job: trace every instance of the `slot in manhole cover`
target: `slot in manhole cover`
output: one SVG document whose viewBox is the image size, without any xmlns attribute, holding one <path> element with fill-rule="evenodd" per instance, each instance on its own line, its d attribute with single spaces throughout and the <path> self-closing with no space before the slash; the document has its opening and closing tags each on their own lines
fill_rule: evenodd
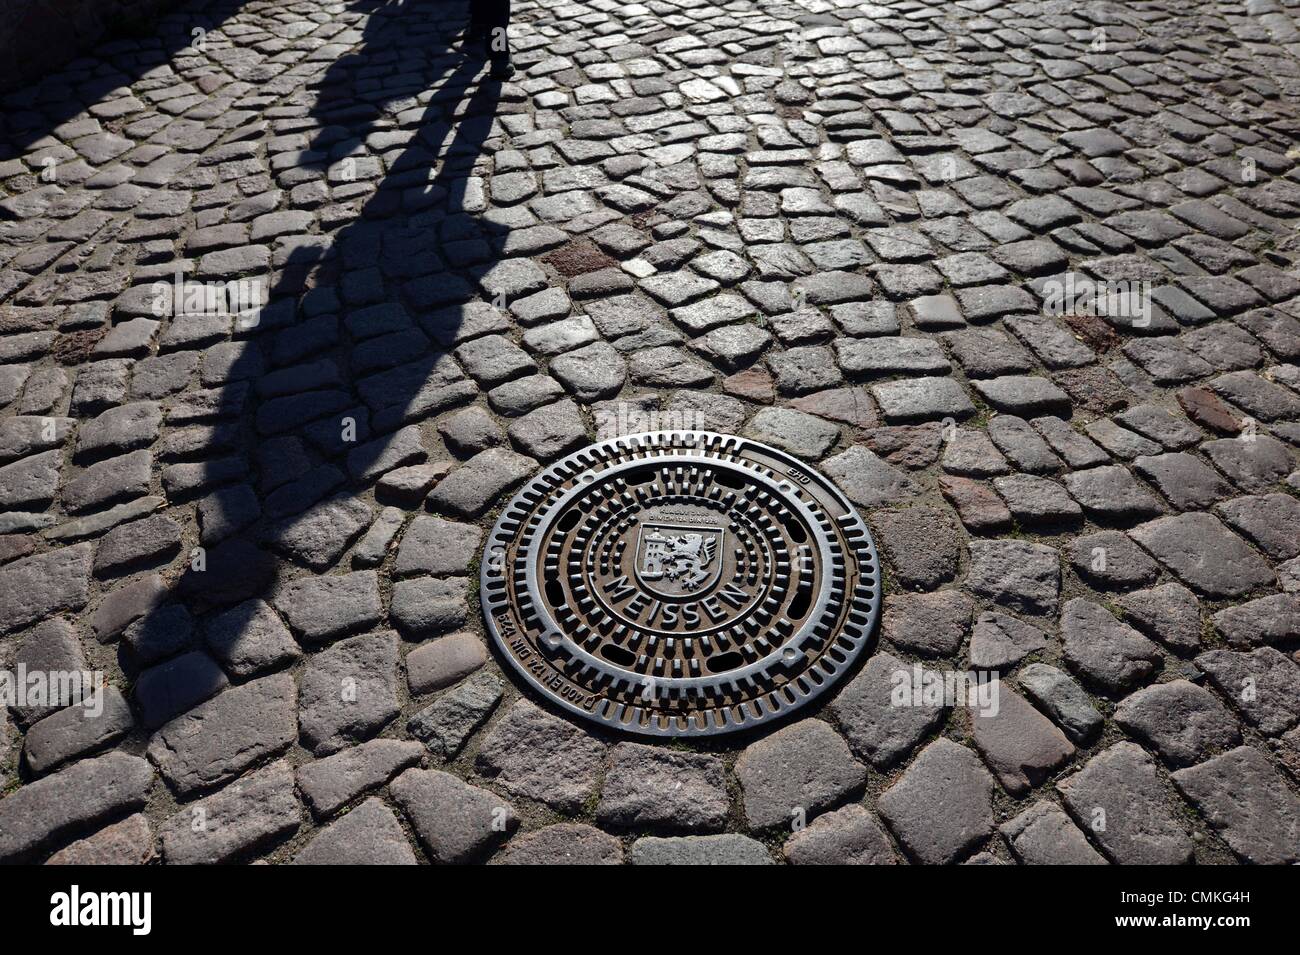
<svg viewBox="0 0 1300 955">
<path fill-rule="evenodd" d="M 570 711 L 613 728 L 653 736 L 709 735 L 739 730 L 783 716 L 827 690 L 862 652 L 879 614 L 881 585 L 878 556 L 866 525 L 831 482 L 779 450 L 739 437 L 700 432 L 661 432 L 617 438 L 576 452 L 532 479 L 508 504 L 489 535 L 481 570 L 481 595 L 487 626 L 501 651 L 528 682 Z"/>
</svg>

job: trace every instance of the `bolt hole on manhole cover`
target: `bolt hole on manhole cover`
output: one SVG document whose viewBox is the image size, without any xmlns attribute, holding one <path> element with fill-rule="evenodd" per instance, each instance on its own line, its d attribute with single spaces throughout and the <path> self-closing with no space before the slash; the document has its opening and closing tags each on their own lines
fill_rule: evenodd
<svg viewBox="0 0 1300 955">
<path fill-rule="evenodd" d="M 490 532 L 481 566 L 481 596 L 487 627 L 500 651 L 526 682 L 562 707 L 591 721 L 623 732 L 660 737 L 706 736 L 744 730 L 781 718 L 829 690 L 863 652 L 880 615 L 881 579 L 878 555 L 866 524 L 832 482 L 783 452 L 740 437 L 702 432 L 658 432 L 622 437 L 587 447 L 541 472 L 513 497 Z"/>
</svg>

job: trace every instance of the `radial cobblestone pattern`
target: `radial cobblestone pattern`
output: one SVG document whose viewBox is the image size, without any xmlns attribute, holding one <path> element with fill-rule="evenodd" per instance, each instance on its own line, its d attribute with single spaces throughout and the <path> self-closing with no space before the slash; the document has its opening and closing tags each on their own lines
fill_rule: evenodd
<svg viewBox="0 0 1300 955">
<path fill-rule="evenodd" d="M 184 3 L 149 30 L 115 40 L 4 99 L 0 117 L 0 673 L 101 671 L 106 684 L 97 716 L 27 696 L 0 707 L 0 861 L 323 862 L 1143 863 L 1300 861 L 1300 471 L 1300 204 L 1297 6 L 1284 0 L 1110 2 L 665 0 L 514 4 L 515 77 L 496 84 L 458 46 L 464 5 L 436 0 Z M 603 727 L 546 698 L 497 647 L 481 611 L 496 596 L 483 549 L 516 492 L 593 443 L 650 431 L 723 433 L 776 449 L 837 486 L 875 538 L 884 597 L 872 644 L 814 700 L 783 719 L 735 733 L 668 740 Z M 763 659 L 778 630 L 668 656 L 668 637 L 619 652 L 602 637 L 562 646 L 590 668 L 664 680 L 725 680 L 731 652 Z M 594 601 L 636 558 L 602 523 L 528 599 L 559 623 L 580 586 L 607 622 L 628 606 Z M 748 582 L 783 559 L 763 524 L 740 525 L 718 568 Z M 701 476 L 658 469 L 650 480 L 687 494 Z M 758 517 L 780 523 L 778 499 L 767 489 Z M 690 567 L 655 587 L 672 591 L 699 577 Z M 673 719 L 669 694 L 645 725 Z"/>
</svg>

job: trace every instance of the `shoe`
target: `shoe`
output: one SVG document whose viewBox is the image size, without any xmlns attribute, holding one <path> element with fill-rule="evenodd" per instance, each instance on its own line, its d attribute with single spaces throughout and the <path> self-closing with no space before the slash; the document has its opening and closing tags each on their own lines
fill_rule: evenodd
<svg viewBox="0 0 1300 955">
<path fill-rule="evenodd" d="M 515 71 L 511 58 L 511 53 L 505 27 L 486 29 L 484 39 L 486 55 L 492 65 L 490 75 L 495 79 L 506 79 L 513 75 Z"/>
<path fill-rule="evenodd" d="M 463 35 L 462 50 L 468 55 L 480 57 L 491 62 L 490 73 L 492 78 L 501 80 L 510 78 L 515 72 L 508 44 L 504 50 L 493 49 L 493 29 L 481 24 L 470 23 Z"/>
</svg>

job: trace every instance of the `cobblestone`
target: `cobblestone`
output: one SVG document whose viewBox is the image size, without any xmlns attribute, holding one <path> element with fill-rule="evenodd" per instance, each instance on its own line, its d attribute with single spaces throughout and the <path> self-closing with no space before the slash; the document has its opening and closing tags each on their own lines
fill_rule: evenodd
<svg viewBox="0 0 1300 955">
<path fill-rule="evenodd" d="M 1117 605 L 1138 629 L 1176 652 L 1189 652 L 1199 648 L 1203 629 L 1199 604 L 1191 591 L 1177 583 L 1166 583 L 1153 588 L 1124 595 L 1117 600 Z"/>
<path fill-rule="evenodd" d="M 1131 535 L 1188 585 L 1211 597 L 1234 597 L 1274 582 L 1275 577 L 1263 559 L 1211 514 L 1197 513 L 1160 518 L 1135 528 Z M 1215 554 L 1215 560 L 1205 560 L 1206 554 Z"/>
<path fill-rule="evenodd" d="M 950 656 L 956 653 L 965 639 L 974 607 L 971 599 L 960 591 L 946 590 L 934 593 L 890 595 L 885 601 L 882 622 L 882 635 L 897 647 L 926 656 Z"/>
<path fill-rule="evenodd" d="M 501 841 L 518 826 L 518 818 L 510 805 L 488 790 L 472 786 L 447 773 L 434 770 L 408 769 L 391 784 L 394 798 L 410 820 L 422 846 L 433 861 L 444 863 L 464 862 L 479 856 L 496 843 Z"/>
<path fill-rule="evenodd" d="M 1057 606 L 1060 588 L 1059 556 L 1056 551 L 1045 545 L 1012 540 L 1004 541 L 971 541 L 969 547 L 971 554 L 971 565 L 966 584 L 975 594 L 1024 612 L 1041 614 L 1054 612 Z"/>
<path fill-rule="evenodd" d="M 816 720 L 804 720 L 785 728 L 746 748 L 737 762 L 736 774 L 743 791 L 745 815 L 754 828 L 765 828 L 816 813 L 865 783 L 866 771 L 852 756 L 844 740 L 826 724 Z"/>
<path fill-rule="evenodd" d="M 1045 649 L 1048 645 L 1047 635 L 1041 630 L 1009 615 L 995 612 L 984 612 L 979 615 L 972 630 L 969 655 L 971 666 L 977 669 L 1002 669 L 1013 666 L 1030 654 Z"/>
<path fill-rule="evenodd" d="M 1103 725 L 1104 720 L 1082 688 L 1065 673 L 1047 664 L 1033 663 L 1021 670 L 1018 676 L 1020 685 L 1030 697 L 1051 715 L 1075 743 L 1087 740 Z"/>
<path fill-rule="evenodd" d="M 1176 786 L 1204 813 L 1212 826 L 1221 833 L 1236 854 L 1246 861 L 1259 864 L 1293 864 L 1300 855 L 1300 825 L 1297 821 L 1300 802 L 1278 773 L 1258 750 L 1243 746 L 1231 750 L 1198 766 L 1177 771 L 1172 777 Z"/>
<path fill-rule="evenodd" d="M 910 678 L 911 672 L 907 664 L 887 653 L 879 650 L 856 676 L 832 702 L 830 708 L 855 753 L 879 769 L 888 768 L 910 752 L 929 731 L 945 717 L 948 708 L 944 705 L 892 706 L 892 691 L 899 681 L 898 673 Z"/>
<path fill-rule="evenodd" d="M 993 830 L 992 802 L 993 779 L 970 750 L 947 739 L 940 739 L 926 747 L 898 781 L 880 796 L 880 810 L 902 844 L 920 861 L 930 864 L 954 861 L 984 840 Z"/>
<path fill-rule="evenodd" d="M 104 828 L 92 835 L 73 843 L 51 856 L 46 863 L 52 865 L 144 865 L 156 859 L 155 834 L 148 818 L 138 813 Z"/>
<path fill-rule="evenodd" d="M 460 11 L 432 1 L 311 9 L 254 0 L 236 6 L 175 3 L 154 34 L 123 36 L 3 97 L 0 145 L 0 663 L 104 672 L 106 721 L 56 706 L 16 706 L 0 725 L 0 858 L 29 861 L 712 862 L 1070 862 L 1295 861 L 1296 776 L 1300 688 L 1295 594 L 1300 592 L 1300 333 L 1294 17 L 1287 7 L 1153 1 L 1125 5 L 780 3 L 514 4 L 512 80 L 481 77 L 458 41 Z M 887 577 L 880 645 L 816 716 L 703 752 L 601 737 L 518 698 L 474 617 L 482 535 L 504 498 L 540 468 L 595 438 L 661 428 L 741 433 L 817 464 L 870 520 Z M 982 725 L 945 704 L 894 705 L 890 694 L 915 676 L 914 655 L 937 677 L 960 660 L 1003 676 L 1005 709 Z M 235 281 L 257 282 L 258 304 L 214 301 Z M 797 805 L 810 817 L 777 853 L 772 837 Z M 158 41 L 205 28 L 203 48 Z M 196 806 L 220 825 L 191 832 Z"/>
<path fill-rule="evenodd" d="M 647 826 L 667 830 L 712 831 L 722 828 L 730 807 L 725 784 L 725 767 L 720 759 L 705 754 L 673 752 L 642 744 L 621 743 L 611 751 L 596 815 L 601 824 L 621 829 Z"/>
<path fill-rule="evenodd" d="M 311 658 L 298 676 L 299 727 L 303 745 L 319 755 L 327 755 L 377 732 L 400 711 L 397 694 L 398 637 L 391 630 L 339 641 Z"/>
<path fill-rule="evenodd" d="M 1089 828 L 1093 836 L 1112 860 L 1124 864 L 1181 864 L 1191 861 L 1192 841 L 1170 812 L 1165 790 L 1168 786 L 1159 779 L 1152 759 L 1135 744 L 1125 742 L 1114 745 L 1095 756 L 1077 773 L 1056 784 L 1075 819 Z"/>
<path fill-rule="evenodd" d="M 283 751 L 297 739 L 296 690 L 291 677 L 276 675 L 232 688 L 180 715 L 159 729 L 149 746 L 149 757 L 179 792 L 186 793 L 229 780 L 267 756 Z"/>
<path fill-rule="evenodd" d="M 1018 695 L 1006 688 L 999 692 L 997 713 L 976 710 L 972 715 L 972 740 L 1007 791 L 1014 795 L 1022 795 L 1043 781 L 1052 771 L 1065 763 L 1074 754 L 1074 748 L 1057 727 Z"/>
<path fill-rule="evenodd" d="M 1006 836 L 1013 852 L 1020 861 L 1029 865 L 1103 865 L 1107 862 L 1088 842 L 1085 836 L 1063 811 L 1051 803 L 1044 801 L 1034 805 L 1000 827 L 1000 831 Z"/>
<path fill-rule="evenodd" d="M 519 700 L 495 723 L 479 749 L 476 759 L 478 767 L 511 795 L 540 801 L 562 811 L 574 812 L 595 794 L 598 776 L 604 753 L 604 746 L 564 719 L 552 716 L 526 700 Z"/>
<path fill-rule="evenodd" d="M 160 833 L 165 861 L 175 864 L 221 864 L 239 860 L 265 846 L 286 838 L 300 827 L 301 810 L 293 788 L 293 774 L 287 764 L 281 761 L 249 775 L 174 815 L 161 826 Z M 194 826 L 195 808 L 202 809 L 203 826 Z"/>
<path fill-rule="evenodd" d="M 419 762 L 424 752 L 423 746 L 413 741 L 378 739 L 342 751 L 326 758 L 300 767 L 296 774 L 298 786 L 314 813 L 320 817 L 331 815 L 358 796 L 381 786 L 403 770 Z"/>
<path fill-rule="evenodd" d="M 740 834 L 722 834 L 709 836 L 667 837 L 643 837 L 634 843 L 631 850 L 631 862 L 635 865 L 770 865 L 773 861 L 763 844 Z"/>
<path fill-rule="evenodd" d="M 509 865 L 618 865 L 624 862 L 623 848 L 617 839 L 591 826 L 571 823 L 561 823 L 513 838 L 495 861 Z"/>
<path fill-rule="evenodd" d="M 1235 721 L 1209 691 L 1185 680 L 1178 680 L 1140 690 L 1125 698 L 1116 709 L 1115 721 L 1128 733 L 1152 745 L 1166 762 L 1175 766 L 1186 766 L 1240 742 L 1240 731 Z"/>
<path fill-rule="evenodd" d="M 798 865 L 878 865 L 898 864 L 898 858 L 883 827 L 875 816 L 859 805 L 850 805 L 835 811 L 821 815 L 806 828 L 792 836 L 783 847 L 783 854 L 790 863 Z"/>
<path fill-rule="evenodd" d="M 1300 721 L 1300 703 L 1296 695 L 1300 688 L 1300 669 L 1286 656 L 1272 648 L 1261 648 L 1249 653 L 1215 649 L 1194 658 L 1197 666 L 1204 670 L 1213 684 L 1247 721 L 1269 736 L 1278 735 Z"/>
<path fill-rule="evenodd" d="M 1144 682 L 1155 670 L 1161 658 L 1159 648 L 1152 642 L 1118 620 L 1103 605 L 1081 598 L 1076 598 L 1066 603 L 1060 620 L 1066 660 L 1071 669 L 1089 683 L 1110 695 L 1118 694 Z"/>
<path fill-rule="evenodd" d="M 132 728 L 134 719 L 129 706 L 119 690 L 112 686 L 99 691 L 99 701 L 95 704 L 93 713 L 86 705 L 69 706 L 37 722 L 28 729 L 25 740 L 24 755 L 28 765 L 34 774 L 42 775 L 62 763 L 93 752 L 125 736 Z"/>
<path fill-rule="evenodd" d="M 145 760 L 118 752 L 111 753 L 78 762 L 65 769 L 23 787 L 0 802 L 0 860 L 7 862 L 27 860 L 36 851 L 58 838 L 104 821 L 116 814 L 141 809 L 144 805 L 155 773 Z"/>
<path fill-rule="evenodd" d="M 417 865 L 417 860 L 394 813 L 379 800 L 371 798 L 321 831 L 292 859 L 295 865 Z"/>
<path fill-rule="evenodd" d="M 431 751 L 447 761 L 457 754 L 468 738 L 487 718 L 503 696 L 501 680 L 493 674 L 485 671 L 476 674 L 440 697 L 429 707 L 415 714 L 408 723 L 407 728 L 411 735 L 425 743 Z"/>
</svg>

